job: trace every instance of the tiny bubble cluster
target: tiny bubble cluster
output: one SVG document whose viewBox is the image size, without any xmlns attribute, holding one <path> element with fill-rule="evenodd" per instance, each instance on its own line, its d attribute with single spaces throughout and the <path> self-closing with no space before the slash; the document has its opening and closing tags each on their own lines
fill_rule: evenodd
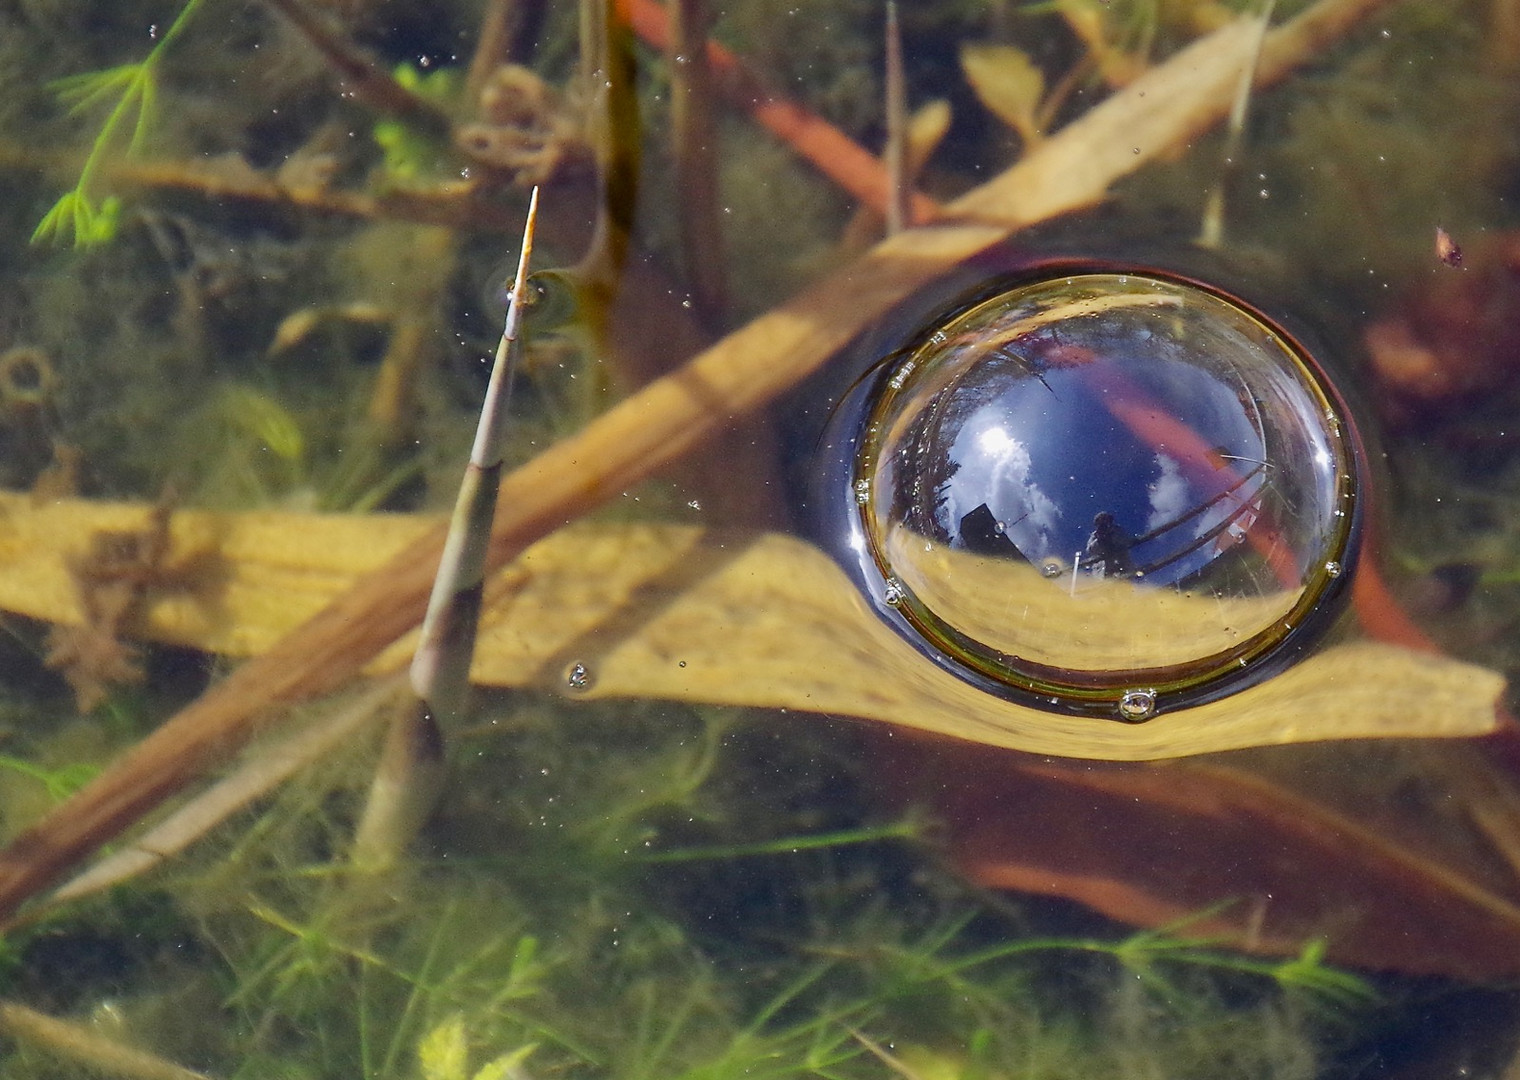
<svg viewBox="0 0 1520 1080">
<path fill-rule="evenodd" d="M 565 683 L 570 690 L 579 692 L 590 689 L 594 681 L 591 671 L 584 662 L 574 661 L 566 669 L 564 677 Z"/>
</svg>

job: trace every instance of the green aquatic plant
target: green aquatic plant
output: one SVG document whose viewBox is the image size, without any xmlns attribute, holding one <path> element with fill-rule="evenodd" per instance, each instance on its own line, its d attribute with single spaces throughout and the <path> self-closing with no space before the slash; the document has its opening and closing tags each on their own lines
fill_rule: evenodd
<svg viewBox="0 0 1520 1080">
<path fill-rule="evenodd" d="M 1152 989 L 1162 999 L 1177 997 L 1178 985 L 1169 977 L 1167 969 L 1220 972 L 1261 981 L 1286 994 L 1298 995 L 1313 1005 L 1332 1010 L 1351 1010 L 1376 1004 L 1378 996 L 1369 983 L 1353 973 L 1325 964 L 1325 942 L 1317 939 L 1306 944 L 1297 956 L 1281 960 L 1260 959 L 1218 947 L 1218 942 L 1187 937 L 1182 932 L 1188 924 L 1213 912 L 1204 912 L 1162 928 L 1138 931 L 1116 942 L 1090 938 L 1037 938 L 1015 941 L 957 961 L 954 966 L 974 965 L 999 957 L 1042 952 L 1079 952 L 1109 957 Z"/>
<path fill-rule="evenodd" d="M 373 123 L 372 138 L 382 151 L 384 168 L 388 178 L 393 182 L 410 183 L 429 178 L 436 172 L 447 155 L 441 153 L 438 139 L 402 119 L 380 118 Z M 450 67 L 427 71 L 406 62 L 393 68 L 392 75 L 399 86 L 429 101 L 446 106 L 457 98 L 460 87 L 459 73 Z"/>
<path fill-rule="evenodd" d="M 1357 977 L 1326 966 L 1317 945 L 1288 960 L 1260 960 L 1187 937 L 1186 923 L 1153 931 L 1065 934 L 1034 906 L 989 900 L 925 857 L 931 832 L 914 817 L 884 826 L 857 798 L 868 773 L 849 729 L 781 720 L 769 713 L 571 701 L 520 693 L 488 696 L 467 728 L 451 724 L 452 792 L 411 856 L 381 876 L 344 861 L 373 754 L 356 743 L 149 880 L 101 896 L 50 927 L 47 935 L 173 942 L 173 950 L 131 948 L 143 970 L 110 987 L 111 1005 L 134 1040 L 220 1076 L 360 1076 L 406 1080 L 569 1077 L 573 1080 L 861 1080 L 893 1074 L 935 1080 L 1130 1076 L 1137 1060 L 1168 1076 L 1311 1077 L 1281 1066 L 1284 1060 L 1321 1060 L 1371 993 Z M 189 966 L 202 989 L 165 1010 L 164 986 L 180 985 Z M 6 1050 L 0 1071 L 23 1067 L 24 1054 Z"/>
<path fill-rule="evenodd" d="M 82 762 L 71 762 L 54 769 L 46 768 L 35 763 L 9 755 L 0 755 L 0 770 L 6 770 L 32 779 L 42 784 L 49 798 L 60 802 L 74 793 L 98 773 L 98 765 Z"/>
<path fill-rule="evenodd" d="M 527 1075 L 520 1067 L 537 1046 L 531 1043 L 495 1057 L 471 1074 L 468 1067 L 470 1053 L 464 1018 L 457 1012 L 429 1031 L 418 1045 L 418 1061 L 424 1080 L 517 1080 Z"/>
<path fill-rule="evenodd" d="M 96 197 L 99 174 L 108 157 L 129 127 L 128 150 L 133 152 L 141 147 L 153 117 L 158 95 L 158 70 L 165 51 L 182 31 L 204 0 L 188 0 L 143 60 L 99 71 L 79 73 L 53 82 L 53 88 L 72 114 L 82 114 L 115 99 L 94 140 L 74 187 L 60 198 L 39 222 L 30 239 L 34 243 L 48 241 L 86 247 L 106 243 L 116 235 L 121 203 L 117 196 Z"/>
</svg>

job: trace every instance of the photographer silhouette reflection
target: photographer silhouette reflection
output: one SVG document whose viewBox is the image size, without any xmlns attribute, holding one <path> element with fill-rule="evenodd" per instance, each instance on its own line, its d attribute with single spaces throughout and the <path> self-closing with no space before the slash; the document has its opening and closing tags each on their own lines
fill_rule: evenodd
<svg viewBox="0 0 1520 1080">
<path fill-rule="evenodd" d="M 1130 551 L 1137 541 L 1119 526 L 1113 512 L 1104 510 L 1094 516 L 1093 529 L 1086 543 L 1082 555 L 1082 563 L 1091 575 L 1108 578 L 1121 578 L 1133 576 L 1136 572 Z"/>
</svg>

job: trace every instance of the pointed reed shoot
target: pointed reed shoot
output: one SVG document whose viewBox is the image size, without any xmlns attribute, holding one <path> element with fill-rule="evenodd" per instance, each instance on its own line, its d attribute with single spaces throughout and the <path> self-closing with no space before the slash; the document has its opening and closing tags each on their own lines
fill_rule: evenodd
<svg viewBox="0 0 1520 1080">
<path fill-rule="evenodd" d="M 520 257 L 471 455 L 458 495 L 410 673 L 414 692 L 438 716 L 456 716 L 462 706 L 473 652 L 483 591 L 485 559 L 503 466 L 505 424 L 512 370 L 520 363 L 523 310 L 527 300 L 527 275 L 537 214 L 539 190 L 535 187 L 531 196 Z"/>
<path fill-rule="evenodd" d="M 464 707 L 483 597 L 486 556 L 503 467 L 506 415 L 513 371 L 520 364 L 522 315 L 527 296 L 526 280 L 537 216 L 539 189 L 533 188 L 519 260 L 471 454 L 459 490 L 410 671 L 411 684 L 417 698 L 416 707 L 393 718 L 365 808 L 356 831 L 352 854 L 353 866 L 369 873 L 392 870 L 431 812 L 443 787 L 443 741 L 438 722 L 441 717 L 457 717 Z"/>
</svg>

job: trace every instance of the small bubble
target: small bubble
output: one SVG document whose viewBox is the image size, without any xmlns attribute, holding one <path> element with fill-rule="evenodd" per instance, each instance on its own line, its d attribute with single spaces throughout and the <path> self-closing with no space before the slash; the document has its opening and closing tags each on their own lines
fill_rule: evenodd
<svg viewBox="0 0 1520 1080">
<path fill-rule="evenodd" d="M 573 691 L 582 692 L 590 689 L 594 681 L 591 671 L 584 663 L 577 661 L 571 663 L 565 670 L 564 679 L 568 688 Z"/>
<path fill-rule="evenodd" d="M 1132 147 L 1132 153 L 1138 156 L 1141 152 L 1140 147 Z"/>
<path fill-rule="evenodd" d="M 701 511 L 700 501 L 696 499 L 691 499 L 685 504 L 691 509 L 695 511 Z"/>
<path fill-rule="evenodd" d="M 1343 570 L 1342 564 L 1337 561 L 1329 561 L 1324 564 L 1324 571 L 1329 577 L 1334 578 L 1339 577 Z"/>
<path fill-rule="evenodd" d="M 687 661 L 681 659 L 678 663 L 678 667 L 683 669 L 687 667 Z"/>
<path fill-rule="evenodd" d="M 1054 579 L 1060 577 L 1063 572 L 1063 568 L 1060 562 L 1052 559 L 1043 562 L 1040 567 L 1040 572 L 1043 577 L 1047 579 Z"/>
<path fill-rule="evenodd" d="M 905 599 L 906 593 L 901 583 L 894 578 L 886 581 L 884 593 L 884 599 L 887 604 L 895 607 Z"/>
<path fill-rule="evenodd" d="M 890 387 L 895 390 L 901 389 L 909 376 L 913 372 L 915 365 L 911 360 L 900 368 L 893 376 L 889 383 Z"/>
<path fill-rule="evenodd" d="M 871 486 L 869 479 L 859 479 L 855 481 L 854 489 L 856 502 L 861 505 L 869 503 Z"/>
<path fill-rule="evenodd" d="M 1156 695 L 1153 689 L 1133 689 L 1125 692 L 1119 701 L 1118 710 L 1121 718 L 1129 722 L 1141 722 L 1149 719 L 1154 715 L 1156 708 Z"/>
</svg>

